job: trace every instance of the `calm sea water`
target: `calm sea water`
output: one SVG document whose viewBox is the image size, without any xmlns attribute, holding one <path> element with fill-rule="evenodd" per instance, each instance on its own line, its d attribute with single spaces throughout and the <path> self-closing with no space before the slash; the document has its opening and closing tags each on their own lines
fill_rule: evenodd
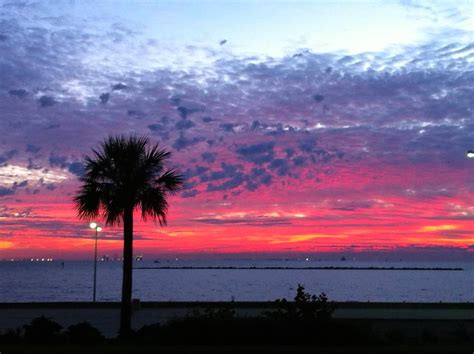
<svg viewBox="0 0 474 354">
<path fill-rule="evenodd" d="M 207 269 L 193 270 L 160 270 L 134 269 L 133 297 L 146 301 L 248 301 L 274 300 L 278 298 L 293 299 L 298 284 L 303 284 L 308 292 L 318 294 L 325 291 L 330 300 L 342 301 L 419 302 L 474 302 L 474 263 L 390 262 L 335 262 L 273 261 L 172 261 L 155 264 L 149 260 L 135 263 L 136 267 L 151 266 L 253 266 L 300 267 L 304 266 L 405 267 L 461 267 L 465 271 L 408 271 L 386 270 L 212 270 Z M 69 261 L 62 267 L 61 262 L 0 262 L 0 302 L 77 301 L 90 301 L 92 297 L 93 271 L 93 262 L 85 262 Z M 98 262 L 97 289 L 97 297 L 99 301 L 116 301 L 120 300 L 122 262 Z"/>
</svg>

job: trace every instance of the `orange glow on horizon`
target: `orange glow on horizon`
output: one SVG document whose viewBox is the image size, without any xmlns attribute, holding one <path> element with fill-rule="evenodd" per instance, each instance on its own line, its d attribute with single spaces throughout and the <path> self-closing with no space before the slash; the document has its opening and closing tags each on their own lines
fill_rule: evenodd
<svg viewBox="0 0 474 354">
<path fill-rule="evenodd" d="M 436 231 L 451 230 L 455 230 L 459 228 L 459 226 L 458 225 L 446 224 L 448 225 L 444 225 L 426 226 L 423 227 L 418 231 L 423 232 L 431 232 Z"/>
<path fill-rule="evenodd" d="M 419 197 L 411 190 L 382 195 L 363 191 L 370 183 L 370 174 L 365 169 L 365 178 L 355 172 L 347 173 L 343 167 L 336 179 L 327 181 L 325 188 L 318 189 L 307 180 L 287 188 L 270 187 L 261 189 L 256 193 L 246 192 L 239 196 L 225 199 L 218 195 L 204 195 L 189 199 L 173 198 L 170 203 L 168 226 L 162 227 L 152 221 L 142 222 L 139 213 L 135 213 L 134 247 L 137 254 L 211 253 L 243 253 L 288 252 L 305 253 L 330 252 L 344 250 L 388 250 L 400 247 L 444 247 L 469 250 L 473 243 L 474 220 L 468 216 L 474 215 L 473 201 L 469 190 L 460 188 L 458 194 L 453 196 Z M 41 256 L 59 258 L 90 258 L 95 235 L 87 220 L 79 220 L 69 197 L 48 195 L 40 198 L 34 195 L 23 195 L 21 201 L 11 203 L 0 219 L 0 259 L 17 258 L 34 258 Z M 122 254 L 122 226 L 109 227 L 102 220 L 96 219 L 103 229 L 99 236 L 99 254 Z M 406 174 L 408 179 L 427 173 L 425 179 L 439 177 L 449 181 L 449 175 L 435 174 L 428 169 Z M 394 175 L 394 185 L 402 183 L 398 171 L 390 171 L 390 175 Z"/>
<path fill-rule="evenodd" d="M 14 247 L 14 243 L 9 241 L 1 241 L 0 239 L 0 250 L 3 249 L 8 249 Z"/>
</svg>

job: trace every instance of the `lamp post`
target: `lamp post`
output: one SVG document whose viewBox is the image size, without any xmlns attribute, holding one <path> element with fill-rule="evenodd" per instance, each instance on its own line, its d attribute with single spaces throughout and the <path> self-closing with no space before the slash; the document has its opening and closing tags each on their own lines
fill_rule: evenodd
<svg viewBox="0 0 474 354">
<path fill-rule="evenodd" d="M 102 231 L 102 229 L 97 223 L 93 222 L 91 222 L 89 226 L 91 229 L 95 229 L 95 243 L 94 262 L 94 266 L 93 285 L 93 302 L 96 302 L 96 285 L 97 265 L 97 248 L 98 236 L 98 232 Z"/>
<path fill-rule="evenodd" d="M 474 159 L 474 150 L 468 150 L 466 154 L 467 158 Z"/>
</svg>

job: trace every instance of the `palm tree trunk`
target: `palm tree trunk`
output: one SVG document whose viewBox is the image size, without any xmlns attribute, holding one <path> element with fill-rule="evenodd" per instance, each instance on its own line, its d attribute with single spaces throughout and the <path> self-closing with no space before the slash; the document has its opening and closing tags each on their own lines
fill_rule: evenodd
<svg viewBox="0 0 474 354">
<path fill-rule="evenodd" d="M 131 333 L 131 321 L 132 299 L 132 276 L 133 254 L 133 209 L 126 209 L 123 216 L 124 236 L 123 261 L 123 277 L 122 288 L 121 311 L 119 336 L 123 337 L 128 337 Z"/>
</svg>

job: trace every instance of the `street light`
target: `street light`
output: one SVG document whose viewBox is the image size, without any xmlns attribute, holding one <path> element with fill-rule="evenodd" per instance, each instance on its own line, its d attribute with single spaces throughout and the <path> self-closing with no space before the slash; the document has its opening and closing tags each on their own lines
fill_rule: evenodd
<svg viewBox="0 0 474 354">
<path fill-rule="evenodd" d="M 102 231 L 102 229 L 97 223 L 93 222 L 91 222 L 89 226 L 91 229 L 95 229 L 95 243 L 94 262 L 94 266 L 93 285 L 93 302 L 96 302 L 96 284 L 97 264 L 97 246 L 98 236 L 98 232 Z"/>
<path fill-rule="evenodd" d="M 474 157 L 474 150 L 468 150 L 466 154 L 467 158 L 473 159 Z"/>
</svg>

